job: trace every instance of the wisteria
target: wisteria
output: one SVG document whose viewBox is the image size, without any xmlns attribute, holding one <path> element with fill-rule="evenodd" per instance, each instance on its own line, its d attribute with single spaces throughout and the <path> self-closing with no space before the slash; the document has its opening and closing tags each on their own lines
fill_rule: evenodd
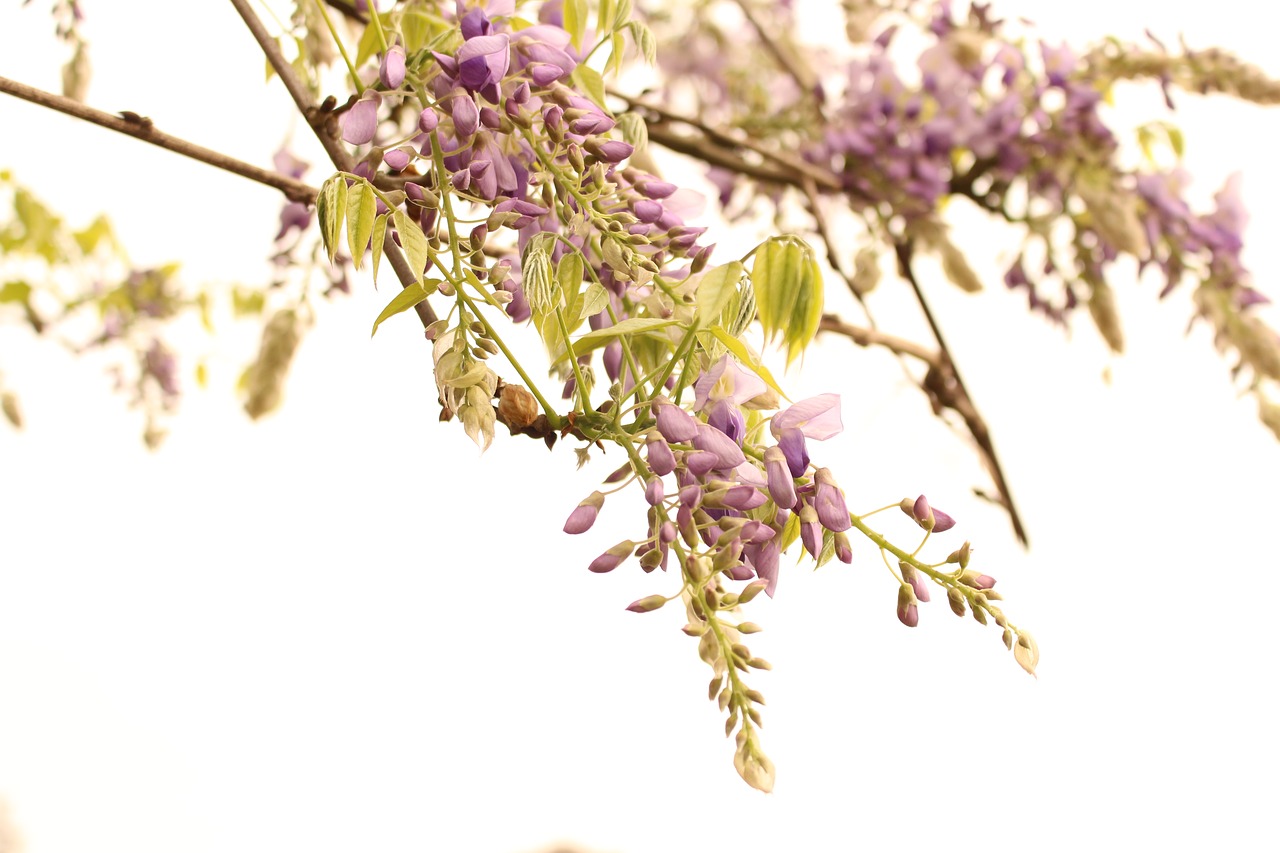
<svg viewBox="0 0 1280 853">
<path fill-rule="evenodd" d="M 776 774 L 760 739 L 762 695 L 746 679 L 770 665 L 747 645 L 760 626 L 745 616 L 754 598 L 784 596 L 793 567 L 881 561 L 890 579 L 867 587 L 905 627 L 917 627 L 939 589 L 952 613 L 994 625 L 1019 666 L 1034 675 L 1040 654 L 1031 634 L 1009 622 L 968 541 L 928 557 L 961 523 L 924 496 L 878 499 L 821 458 L 843 431 L 840 388 L 793 401 L 769 368 L 774 345 L 790 367 L 823 331 L 893 350 L 941 417 L 955 412 L 976 445 L 1017 536 L 1025 537 L 987 427 L 962 381 L 915 274 L 918 257 L 931 253 L 956 287 L 975 292 L 986 284 L 949 235 L 948 204 L 967 201 L 1003 224 L 1020 244 L 1000 276 L 1035 312 L 1065 326 L 1083 306 L 1112 350 L 1125 345 L 1110 281 L 1123 257 L 1160 279 L 1162 296 L 1190 285 L 1196 311 L 1247 368 L 1265 420 L 1280 436 L 1280 413 L 1263 382 L 1280 380 L 1280 339 L 1258 317 L 1266 298 L 1251 282 L 1240 255 L 1246 218 L 1234 178 L 1202 213 L 1186 202 L 1189 177 L 1180 167 L 1181 135 L 1168 123 L 1140 129 L 1146 160 L 1133 164 L 1103 109 L 1115 84 L 1151 78 L 1165 90 L 1222 91 L 1261 102 L 1280 101 L 1280 87 L 1224 55 L 1134 46 L 1083 51 L 1042 39 L 981 3 L 846 0 L 848 50 L 839 64 L 813 64 L 795 39 L 793 3 L 705 0 L 678 7 L 634 8 L 631 0 L 404 0 L 392 4 L 299 2 L 289 23 L 271 32 L 244 0 L 232 1 L 332 163 L 320 169 L 281 147 L 270 175 L 185 152 L 279 188 L 285 196 L 272 249 L 277 278 L 264 291 L 230 293 L 235 315 L 263 316 L 258 354 L 239 380 L 246 413 L 262 418 L 281 404 L 285 378 L 314 315 L 310 300 L 318 281 L 327 297 L 394 275 L 401 286 L 371 325 L 404 329 L 411 310 L 425 331 L 442 421 L 456 421 L 482 451 L 506 432 L 531 447 L 572 444 L 580 467 L 604 455 L 615 469 L 566 513 L 562 534 L 594 537 L 601 514 L 638 506 L 625 541 L 600 542 L 585 570 L 601 575 L 637 567 L 656 588 L 624 609 L 642 615 L 676 603 L 712 677 L 708 689 L 735 740 L 734 765 L 748 785 L 769 792 Z M 182 296 L 168 267 L 98 275 L 92 296 L 61 306 L 68 315 L 84 304 L 98 310 L 91 348 L 127 342 L 136 401 L 149 411 L 148 442 L 163 435 L 155 415 L 172 411 L 183 392 L 179 355 L 162 336 L 163 323 L 192 308 L 211 330 L 212 295 Z M 660 145 L 701 159 L 731 221 L 763 199 L 781 230 L 736 259 L 715 254 L 717 235 L 698 219 L 700 198 L 665 177 L 650 149 Z M 20 248 L 38 220 L 49 227 L 37 251 L 50 266 L 87 264 L 112 241 L 105 230 L 64 235 L 52 215 L 11 187 L 22 228 L 0 233 Z M 885 278 L 882 252 L 893 256 L 897 281 L 913 292 L 933 337 L 927 346 L 900 339 L 877 326 L 868 299 Z M 64 100 L 83 82 L 78 3 L 57 3 L 58 33 L 75 47 Z M 624 94 L 621 72 L 639 61 L 661 64 L 668 85 L 657 93 Z M 841 278 L 867 314 L 864 328 L 827 312 L 826 284 Z M 66 111 L 160 145 L 148 119 Z M 28 325 L 43 331 L 31 289 L 5 287 L 0 303 L 26 308 Z M 869 523 L 884 511 L 908 536 L 899 545 Z M 536 337 L 546 361 L 520 360 L 514 337 Z M 16 396 L 0 387 L 4 415 L 20 424 Z M 335 73 L 347 78 L 342 97 L 323 90 Z M 317 190 L 302 182 L 310 170 L 330 174 Z M 904 41 L 924 46 L 904 62 Z"/>
</svg>

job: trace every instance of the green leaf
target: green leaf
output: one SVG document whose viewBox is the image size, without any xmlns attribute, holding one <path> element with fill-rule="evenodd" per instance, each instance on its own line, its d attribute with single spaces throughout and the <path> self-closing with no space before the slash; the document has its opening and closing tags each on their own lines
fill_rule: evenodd
<svg viewBox="0 0 1280 853">
<path fill-rule="evenodd" d="M 642 21 L 632 20 L 627 25 L 634 41 L 648 65 L 652 66 L 656 60 L 656 40 L 652 32 Z"/>
<path fill-rule="evenodd" d="M 360 68 L 368 59 L 376 54 L 381 49 L 381 42 L 378 36 L 378 24 L 371 20 L 366 26 L 358 43 L 356 56 L 354 62 L 355 68 Z M 384 20 L 380 15 L 378 21 Z"/>
<path fill-rule="evenodd" d="M 621 31 L 615 31 L 611 37 L 611 52 L 609 62 L 606 68 L 612 71 L 615 75 L 621 72 L 623 64 L 625 60 L 626 44 L 625 37 Z"/>
<path fill-rule="evenodd" d="M 380 324 L 390 317 L 410 309 L 427 299 L 438 288 L 439 280 L 433 279 L 414 283 L 405 288 L 392 299 L 382 311 L 376 319 L 371 332 L 371 337 L 375 334 Z"/>
<path fill-rule="evenodd" d="M 783 399 L 790 399 L 781 388 L 767 367 L 757 361 L 743 343 L 730 335 L 721 326 L 714 326 L 710 330 L 742 364 L 758 376 Z"/>
<path fill-rule="evenodd" d="M 317 200 L 317 211 L 322 239 L 325 245 L 331 264 L 336 254 L 341 228 L 345 215 L 347 188 L 345 181 L 341 176 L 335 176 L 327 180 L 322 187 Z"/>
<path fill-rule="evenodd" d="M 588 9 L 586 0 L 565 0 L 562 13 L 563 15 L 564 29 L 570 34 L 572 43 L 575 48 L 581 51 L 587 23 Z"/>
<path fill-rule="evenodd" d="M 395 209 L 394 214 L 394 223 L 411 269 L 415 276 L 421 276 L 424 270 L 429 253 L 429 247 L 427 239 L 419 225 L 401 209 Z"/>
<path fill-rule="evenodd" d="M 578 303 L 582 288 L 584 272 L 584 264 L 582 256 L 574 250 L 563 255 L 557 265 L 555 276 L 563 295 L 563 305 L 571 307 Z M 584 315 L 576 311 L 567 315 L 566 320 L 579 320 Z"/>
<path fill-rule="evenodd" d="M 7 303 L 28 303 L 33 288 L 27 283 L 19 281 L 6 282 L 0 289 L 0 304 Z"/>
<path fill-rule="evenodd" d="M 372 235 L 372 252 L 372 276 L 374 285 L 376 290 L 376 281 L 379 264 L 382 256 L 382 252 L 386 231 L 386 222 L 389 215 L 385 213 L 379 215 L 375 220 Z"/>
<path fill-rule="evenodd" d="M 585 64 L 579 64 L 572 73 L 571 78 L 586 95 L 607 115 L 611 115 L 606 105 L 606 89 L 602 75 L 596 70 Z"/>
<path fill-rule="evenodd" d="M 376 212 L 376 199 L 372 188 L 363 182 L 354 185 L 349 191 L 346 209 L 348 246 L 355 269 L 361 269 L 365 251 L 369 244 Z"/>
<path fill-rule="evenodd" d="M 104 215 L 99 215 L 89 226 L 82 230 L 73 233 L 73 237 L 83 253 L 87 255 L 92 253 L 103 241 L 107 241 L 113 249 L 119 250 L 119 246 L 109 221 Z"/>
<path fill-rule="evenodd" d="M 738 286 L 745 273 L 745 268 L 738 260 L 705 271 L 698 283 L 696 294 L 696 310 L 694 324 L 695 328 L 704 328 L 717 322 L 725 308 L 737 293 Z"/>
<path fill-rule="evenodd" d="M 578 319 L 584 319 L 605 310 L 609 302 L 608 293 L 600 283 L 592 281 L 584 295 L 582 310 Z"/>
<path fill-rule="evenodd" d="M 597 24 L 597 38 L 611 31 L 611 24 L 615 17 L 616 0 L 600 0 L 598 11 Z"/>
<path fill-rule="evenodd" d="M 617 8 L 613 17 L 613 27 L 615 30 L 623 28 L 631 18 L 633 7 L 633 0 L 617 0 Z"/>
<path fill-rule="evenodd" d="M 627 335 L 641 335 L 654 333 L 659 329 L 676 324 L 677 320 L 656 318 L 630 318 L 610 327 L 590 332 L 573 342 L 575 353 L 580 356 L 604 345 L 615 338 Z M 563 360 L 566 354 L 562 353 L 556 361 Z"/>
</svg>

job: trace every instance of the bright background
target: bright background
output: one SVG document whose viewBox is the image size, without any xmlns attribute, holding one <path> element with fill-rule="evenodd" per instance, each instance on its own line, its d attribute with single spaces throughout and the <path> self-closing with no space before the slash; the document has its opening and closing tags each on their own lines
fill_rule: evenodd
<svg viewBox="0 0 1280 853">
<path fill-rule="evenodd" d="M 251 426 L 228 391 L 255 342 L 243 333 L 216 356 L 210 393 L 190 392 L 167 444 L 155 455 L 141 449 L 140 424 L 96 369 L 6 329 L 0 343 L 7 383 L 21 393 L 29 428 L 0 431 L 0 793 L 33 852 L 532 851 L 559 841 L 598 851 L 929 849 L 1263 849 L 1275 843 L 1277 631 L 1258 617 L 1276 565 L 1274 531 L 1280 447 L 1234 390 L 1203 326 L 1183 336 L 1190 305 L 1184 292 L 1157 303 L 1158 282 L 1117 283 L 1129 354 L 1111 359 L 1085 321 L 1068 344 L 999 285 L 995 261 L 1008 246 L 983 222 L 958 241 L 993 287 L 968 298 L 933 276 L 926 284 L 975 399 L 988 420 L 1034 544 L 1018 550 L 1002 515 L 967 493 L 984 480 L 968 447 L 936 422 L 888 358 L 824 339 L 787 385 L 795 398 L 832 389 L 843 394 L 846 433 L 818 449 L 861 511 L 923 491 L 961 522 L 936 545 L 942 553 L 972 538 L 976 567 L 997 577 L 1012 621 L 1035 632 L 1043 654 L 1038 682 L 1020 672 L 992 629 L 956 619 L 936 600 L 911 632 L 894 619 L 895 587 L 867 548 L 852 566 L 785 572 L 776 599 L 751 605 L 766 630 L 751 646 L 776 667 L 753 681 L 767 696 L 765 745 L 779 769 L 776 793 L 766 798 L 740 783 L 678 607 L 643 616 L 622 611 L 635 597 L 674 590 L 674 580 L 628 569 L 598 578 L 584 568 L 600 550 L 636 532 L 634 507 L 612 499 L 590 535 L 561 535 L 564 516 L 619 460 L 606 457 L 575 473 L 572 452 L 500 437 L 483 458 L 455 424 L 439 425 L 429 357 L 412 317 L 398 318 L 370 342 L 367 328 L 387 297 L 360 278 L 303 343 L 281 413 Z M 263 281 L 279 200 L 270 190 L 23 103 L 0 99 L 0 163 L 78 225 L 107 209 L 137 266 L 181 259 L 189 281 Z M 184 4 L 180 14 L 90 2 L 94 106 L 149 115 L 164 130 L 265 166 L 291 124 L 291 108 L 228 4 Z M 1243 170 L 1251 224 L 1246 258 L 1262 291 L 1278 296 L 1276 114 L 1215 99 L 1178 98 L 1197 199 L 1205 202 L 1231 171 Z M 997 8 L 1034 17 L 1048 36 L 1078 41 L 1105 33 L 1224 45 L 1280 75 L 1272 31 L 1245 0 L 1206 3 L 999 3 Z M 56 91 L 61 54 L 43 9 L 0 13 L 0 74 Z M 1122 90 L 1118 108 L 1125 123 L 1157 115 L 1158 95 Z M 909 542 L 905 519 L 887 518 L 885 529 Z M 882 320 L 895 317 L 895 299 L 881 294 Z"/>
</svg>

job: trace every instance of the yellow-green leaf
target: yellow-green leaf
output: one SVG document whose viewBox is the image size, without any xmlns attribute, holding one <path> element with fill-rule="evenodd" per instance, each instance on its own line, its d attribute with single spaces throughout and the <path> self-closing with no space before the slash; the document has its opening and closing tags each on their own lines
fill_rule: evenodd
<svg viewBox="0 0 1280 853">
<path fill-rule="evenodd" d="M 737 293 L 738 286 L 745 273 L 745 268 L 740 262 L 734 261 L 703 272 L 697 286 L 696 299 L 695 328 L 704 328 L 716 322 L 720 317 L 724 309 Z"/>
<path fill-rule="evenodd" d="M 417 223 L 401 209 L 395 209 L 394 214 L 394 220 L 396 229 L 414 275 L 419 277 L 423 273 L 429 253 L 429 246 L 425 235 Z"/>
<path fill-rule="evenodd" d="M 790 399 L 782 389 L 766 366 L 758 362 L 743 343 L 719 326 L 714 326 L 710 330 L 738 360 L 740 364 L 744 365 L 758 376 L 783 399 Z"/>
<path fill-rule="evenodd" d="M 563 18 L 564 28 L 570 35 L 573 46 L 580 51 L 585 33 L 587 23 L 588 9 L 586 0 L 565 0 L 563 7 Z"/>
<path fill-rule="evenodd" d="M 376 319 L 371 332 L 371 338 L 381 323 L 390 317 L 412 308 L 428 298 L 428 296 L 435 292 L 439 284 L 439 280 L 433 279 L 414 283 L 405 288 L 392 299 L 382 311 Z"/>
<path fill-rule="evenodd" d="M 389 214 L 384 213 L 376 217 L 371 238 L 372 270 L 373 282 L 376 290 L 376 280 L 386 232 L 386 222 Z"/>
<path fill-rule="evenodd" d="M 578 84 L 579 88 L 607 115 L 611 115 L 606 105 L 606 89 L 602 75 L 592 67 L 580 63 L 571 74 L 571 79 Z"/>
<path fill-rule="evenodd" d="M 363 182 L 356 184 L 349 190 L 346 209 L 348 246 L 354 266 L 357 270 L 362 268 L 365 249 L 368 247 L 376 214 L 376 199 L 372 188 Z"/>
</svg>

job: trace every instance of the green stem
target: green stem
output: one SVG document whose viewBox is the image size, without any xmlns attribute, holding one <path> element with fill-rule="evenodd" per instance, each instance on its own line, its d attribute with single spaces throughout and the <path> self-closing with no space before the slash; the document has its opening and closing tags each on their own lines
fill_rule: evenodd
<svg viewBox="0 0 1280 853">
<path fill-rule="evenodd" d="M 359 78 L 355 68 L 348 55 L 341 39 L 333 23 L 328 14 L 324 3 L 320 0 L 312 0 L 321 15 L 346 65 L 355 89 L 358 93 L 363 93 L 364 87 Z"/>
</svg>

